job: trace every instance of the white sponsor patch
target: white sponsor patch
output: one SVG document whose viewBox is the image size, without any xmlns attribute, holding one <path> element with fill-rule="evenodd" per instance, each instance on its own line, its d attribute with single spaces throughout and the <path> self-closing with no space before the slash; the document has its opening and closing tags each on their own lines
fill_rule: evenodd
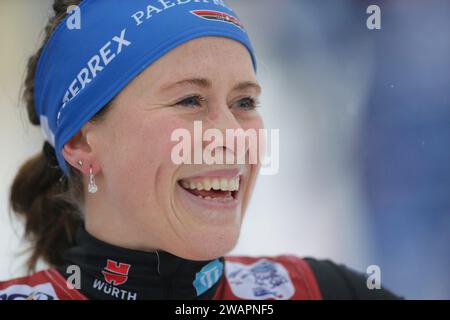
<svg viewBox="0 0 450 320">
<path fill-rule="evenodd" d="M 235 262 L 226 261 L 225 266 L 226 276 L 234 295 L 240 298 L 245 299 L 259 300 L 270 299 L 283 300 L 288 299 L 293 296 L 295 289 L 293 285 L 288 272 L 282 264 L 265 259 L 261 259 L 254 263 L 249 265 Z"/>
<path fill-rule="evenodd" d="M 32 287 L 27 285 L 19 284 L 10 286 L 0 291 L 0 300 L 59 300 L 54 290 L 53 286 L 49 283 L 46 283 L 38 285 Z"/>
</svg>

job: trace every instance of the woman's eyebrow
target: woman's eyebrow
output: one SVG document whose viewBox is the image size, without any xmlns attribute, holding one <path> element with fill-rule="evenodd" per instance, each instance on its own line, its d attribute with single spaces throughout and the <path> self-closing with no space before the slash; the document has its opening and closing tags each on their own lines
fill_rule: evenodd
<svg viewBox="0 0 450 320">
<path fill-rule="evenodd" d="M 164 91 L 172 89 L 175 87 L 183 85 L 192 85 L 197 86 L 203 88 L 210 89 L 212 86 L 212 81 L 208 79 L 204 78 L 190 78 L 186 79 L 173 83 L 164 86 L 159 90 Z M 256 90 L 259 95 L 262 91 L 262 87 L 257 83 L 252 81 L 244 81 L 246 82 L 241 82 L 235 85 L 232 89 L 232 91 L 241 91 L 252 88 Z"/>
<path fill-rule="evenodd" d="M 249 89 L 255 89 L 258 95 L 261 94 L 262 90 L 261 86 L 257 83 L 252 81 L 247 81 L 239 83 L 233 87 L 232 91 L 243 91 Z"/>
</svg>

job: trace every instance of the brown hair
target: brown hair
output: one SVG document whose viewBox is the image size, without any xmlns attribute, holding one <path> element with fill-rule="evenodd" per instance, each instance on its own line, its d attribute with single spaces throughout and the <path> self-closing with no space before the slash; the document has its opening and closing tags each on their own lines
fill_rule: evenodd
<svg viewBox="0 0 450 320">
<path fill-rule="evenodd" d="M 83 219 L 82 209 L 84 201 L 83 177 L 81 173 L 69 165 L 69 174 L 66 178 L 61 169 L 57 166 L 52 165 L 48 156 L 42 151 L 23 163 L 15 177 L 10 190 L 10 209 L 20 218 L 24 219 L 24 238 L 30 242 L 31 255 L 27 263 L 29 273 L 35 270 L 37 262 L 42 259 L 53 267 L 62 262 L 62 254 L 73 242 L 76 230 Z M 34 101 L 34 80 L 37 63 L 43 48 L 57 26 L 66 17 L 68 6 L 77 5 L 83 0 L 55 0 L 53 6 L 55 15 L 49 19 L 44 31 L 45 35 L 41 48 L 34 55 L 29 58 L 23 93 L 29 119 L 33 125 L 40 125 L 39 117 L 36 113 Z M 109 108 L 107 104 L 90 121 L 101 121 Z"/>
</svg>

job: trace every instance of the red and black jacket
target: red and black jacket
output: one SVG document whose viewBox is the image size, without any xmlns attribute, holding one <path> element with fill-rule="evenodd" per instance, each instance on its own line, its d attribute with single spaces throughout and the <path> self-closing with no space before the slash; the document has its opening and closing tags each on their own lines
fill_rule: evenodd
<svg viewBox="0 0 450 320">
<path fill-rule="evenodd" d="M 384 289 L 367 289 L 366 277 L 347 268 L 327 260 L 318 260 L 310 258 L 301 258 L 291 255 L 284 255 L 272 257 L 257 257 L 229 256 L 210 261 L 193 261 L 180 258 L 165 252 L 145 252 L 126 249 L 107 244 L 90 235 L 81 227 L 77 236 L 76 245 L 69 249 L 64 256 L 64 263 L 57 267 L 38 272 L 33 275 L 0 283 L 0 300 L 26 299 L 31 300 L 86 300 L 91 299 L 100 300 L 183 299 L 246 300 L 288 300 L 351 299 L 397 299 L 395 295 Z"/>
</svg>

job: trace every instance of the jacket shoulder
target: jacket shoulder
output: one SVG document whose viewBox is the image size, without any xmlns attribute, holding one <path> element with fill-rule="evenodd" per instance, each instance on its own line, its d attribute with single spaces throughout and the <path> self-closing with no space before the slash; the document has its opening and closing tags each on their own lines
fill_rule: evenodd
<svg viewBox="0 0 450 320">
<path fill-rule="evenodd" d="M 226 256 L 224 260 L 224 280 L 216 295 L 218 299 L 274 300 L 316 300 L 322 298 L 319 288 L 312 270 L 304 259 L 293 255 L 280 255 L 278 256 Z"/>
<path fill-rule="evenodd" d="M 55 269 L 48 269 L 34 273 L 31 275 L 5 281 L 0 281 L 0 300 L 84 300 L 86 299 L 80 292 L 75 289 L 69 289 L 65 280 Z"/>
<path fill-rule="evenodd" d="M 343 264 L 338 264 L 328 259 L 321 260 L 310 257 L 304 259 L 312 269 L 318 284 L 322 293 L 323 299 L 332 300 L 389 300 L 402 299 L 404 298 L 396 295 L 384 287 L 379 289 L 373 288 L 371 290 L 367 284 L 368 275 L 356 271 Z"/>
<path fill-rule="evenodd" d="M 335 300 L 339 299 L 352 300 L 378 300 L 403 299 L 385 288 L 377 289 L 369 289 L 367 282 L 367 275 L 353 270 L 342 264 L 338 264 L 328 259 L 321 260 L 310 257 L 300 257 L 293 255 L 281 255 L 272 257 L 265 257 L 233 256 L 225 257 L 225 282 L 223 292 L 233 297 L 248 299 L 318 299 Z"/>
</svg>

